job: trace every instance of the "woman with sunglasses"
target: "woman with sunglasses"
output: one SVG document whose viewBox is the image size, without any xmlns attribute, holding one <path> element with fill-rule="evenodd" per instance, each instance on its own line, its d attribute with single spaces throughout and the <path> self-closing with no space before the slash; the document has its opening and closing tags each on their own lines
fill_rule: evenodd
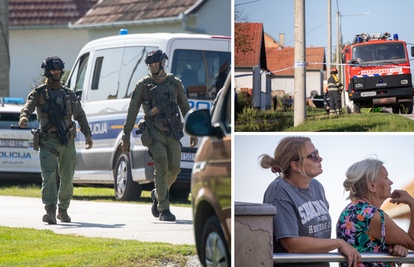
<svg viewBox="0 0 414 267">
<path fill-rule="evenodd" d="M 262 168 L 270 168 L 273 173 L 280 174 L 268 187 L 264 196 L 264 202 L 276 206 L 277 212 L 273 219 L 274 233 L 274 253 L 325 253 L 337 249 L 347 257 L 349 266 L 355 266 L 360 259 L 360 253 L 345 241 L 340 239 L 330 239 L 331 233 L 331 218 L 329 214 L 329 204 L 326 198 L 323 186 L 314 178 L 322 173 L 322 159 L 309 137 L 304 137 L 289 136 L 282 139 L 275 150 L 273 157 L 264 154 L 259 157 Z M 329 263 L 323 263 L 305 264 L 301 263 L 296 265 L 292 264 L 283 264 L 274 266 L 329 266 Z"/>
<path fill-rule="evenodd" d="M 349 191 L 348 199 L 352 201 L 342 212 L 336 226 L 337 233 L 337 237 L 346 241 L 351 244 L 360 252 L 388 252 L 393 255 L 406 257 L 408 252 L 407 248 L 414 250 L 414 226 L 412 216 L 408 233 L 403 230 L 384 212 L 380 208 L 383 203 L 387 198 L 391 198 L 390 203 L 397 204 L 403 203 L 408 205 L 412 215 L 414 206 L 414 198 L 405 191 L 401 190 L 395 190 L 391 193 L 391 186 L 393 183 L 388 177 L 388 173 L 381 160 L 369 158 L 355 163 L 346 171 L 346 179 L 343 184 L 346 191 Z M 359 263 L 358 266 L 376 266 L 380 267 L 391 266 L 396 266 L 395 263 L 387 262 L 372 262 L 370 263 Z M 340 266 L 347 266 L 344 262 Z"/>
</svg>

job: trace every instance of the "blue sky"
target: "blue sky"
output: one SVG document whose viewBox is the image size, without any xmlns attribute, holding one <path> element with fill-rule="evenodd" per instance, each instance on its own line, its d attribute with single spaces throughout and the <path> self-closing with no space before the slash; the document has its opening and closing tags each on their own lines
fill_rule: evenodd
<svg viewBox="0 0 414 267">
<path fill-rule="evenodd" d="M 414 34 L 411 32 L 414 24 L 414 16 L 411 14 L 414 9 L 414 1 L 410 0 L 331 0 L 332 13 L 332 53 L 334 53 L 336 45 L 336 13 L 339 6 L 339 11 L 343 16 L 341 20 L 343 41 L 344 43 L 352 41 L 355 34 L 366 33 L 378 33 L 389 32 L 391 36 L 395 33 L 399 34 L 399 39 L 414 44 Z M 244 9 L 242 14 L 249 15 L 249 22 L 263 23 L 265 32 L 277 40 L 279 40 L 279 33 L 285 33 L 285 45 L 294 47 L 294 0 L 234 0 L 234 3 L 237 8 Z M 327 0 L 305 0 L 306 38 L 306 46 L 323 47 L 327 48 Z M 345 16 L 346 15 L 363 14 L 369 12 L 371 15 Z"/>
<path fill-rule="evenodd" d="M 344 192 L 342 184 L 345 178 L 345 173 L 348 167 L 354 163 L 368 156 L 373 156 L 385 162 L 389 177 L 394 183 L 391 189 L 402 189 L 414 180 L 413 156 L 414 148 L 414 134 L 377 133 L 363 134 L 349 133 L 345 134 L 327 133 L 294 133 L 292 135 L 309 136 L 323 159 L 322 164 L 323 173 L 315 178 L 324 185 L 327 198 L 330 204 L 330 213 L 333 223 L 335 223 L 341 211 L 349 201 L 345 200 L 348 194 Z M 257 158 L 262 154 L 268 154 L 273 156 L 274 151 L 278 143 L 287 134 L 270 133 L 242 134 L 238 133 L 234 135 L 234 201 L 262 203 L 264 193 L 268 185 L 276 176 L 268 169 L 261 168 Z"/>
</svg>

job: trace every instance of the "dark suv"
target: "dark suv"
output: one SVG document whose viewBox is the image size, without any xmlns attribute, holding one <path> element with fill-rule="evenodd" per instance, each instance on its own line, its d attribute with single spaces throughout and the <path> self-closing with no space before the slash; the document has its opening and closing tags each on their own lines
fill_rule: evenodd
<svg viewBox="0 0 414 267">
<path fill-rule="evenodd" d="M 197 250 L 200 261 L 204 266 L 231 266 L 231 175 L 231 97 L 232 93 L 231 84 L 231 75 L 229 74 L 225 83 L 215 102 L 214 109 L 210 115 L 210 110 L 193 110 L 186 118 L 186 132 L 191 135 L 204 136 L 197 151 L 192 172 L 191 188 L 192 200 L 194 233 Z"/>
</svg>

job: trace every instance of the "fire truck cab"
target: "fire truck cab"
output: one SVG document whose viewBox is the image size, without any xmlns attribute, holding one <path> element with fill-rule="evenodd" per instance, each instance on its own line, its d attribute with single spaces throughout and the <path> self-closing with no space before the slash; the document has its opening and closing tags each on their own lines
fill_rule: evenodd
<svg viewBox="0 0 414 267">
<path fill-rule="evenodd" d="M 359 112 L 361 107 L 392 107 L 393 113 L 407 113 L 411 114 L 413 110 L 413 90 L 409 59 L 405 41 L 398 41 L 398 36 L 396 33 L 391 40 L 389 32 L 381 34 L 359 34 L 355 36 L 352 44 L 343 48 L 342 55 L 342 62 L 346 63 L 345 70 L 345 89 L 348 94 L 350 103 L 354 112 Z M 411 56 L 414 56 L 414 46 L 411 49 Z"/>
</svg>

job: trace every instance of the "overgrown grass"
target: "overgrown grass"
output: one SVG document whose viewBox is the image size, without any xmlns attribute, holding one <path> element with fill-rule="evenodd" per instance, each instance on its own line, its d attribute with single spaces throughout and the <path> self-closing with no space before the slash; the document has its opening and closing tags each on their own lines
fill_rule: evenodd
<svg viewBox="0 0 414 267">
<path fill-rule="evenodd" d="M 287 132 L 304 131 L 348 132 L 410 132 L 414 131 L 414 121 L 399 115 L 390 113 L 376 113 L 368 112 L 369 109 L 362 109 L 360 114 L 343 114 L 339 116 L 328 116 L 322 108 L 313 108 L 307 107 L 306 118 L 304 123 L 294 128 L 294 111 L 283 112 L 279 110 L 275 111 L 259 111 L 249 108 L 243 109 L 243 112 L 237 115 L 235 130 L 237 132 L 260 132 L 283 131 Z"/>
<path fill-rule="evenodd" d="M 19 181 L 7 180 L 1 180 L 0 195 L 16 196 L 27 197 L 34 197 L 41 198 L 41 184 L 37 183 L 31 183 Z M 94 201 L 105 202 L 118 202 L 115 198 L 114 188 L 79 187 L 75 186 L 73 199 L 76 200 Z M 151 197 L 149 191 L 142 191 L 141 197 L 139 201 L 131 201 L 125 203 L 131 203 L 148 204 L 152 203 Z M 187 207 L 191 207 L 190 197 L 187 201 L 170 199 L 170 204 L 174 206 Z"/>
<path fill-rule="evenodd" d="M 129 240 L 123 240 L 99 238 L 90 238 L 78 236 L 56 234 L 49 230 L 38 230 L 23 228 L 18 228 L 0 227 L 0 266 L 123 266 L 184 266 L 190 257 L 196 253 L 195 245 L 174 245 L 163 243 L 152 243 Z"/>
</svg>

